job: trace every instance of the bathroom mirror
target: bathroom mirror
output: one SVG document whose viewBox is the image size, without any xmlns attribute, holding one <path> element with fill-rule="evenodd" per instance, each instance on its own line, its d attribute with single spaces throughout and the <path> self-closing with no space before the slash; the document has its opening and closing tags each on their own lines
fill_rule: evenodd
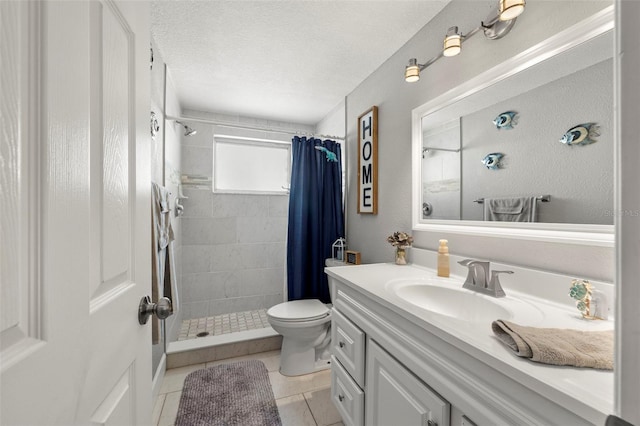
<svg viewBox="0 0 640 426">
<path fill-rule="evenodd" d="M 594 245 L 613 246 L 614 194 L 613 80 L 613 7 L 606 10 L 554 36 L 413 110 L 412 117 L 413 205 L 412 209 L 414 230 L 425 230 L 590 244 Z M 484 202 L 493 198 L 532 199 L 537 213 L 534 221 L 504 221 L 491 215 Z M 581 145 L 560 143 L 562 136 L 576 126 L 594 122 L 600 136 L 593 136 L 594 143 Z M 493 121 L 506 112 L 516 112 L 516 124 L 511 128 L 499 128 Z"/>
</svg>

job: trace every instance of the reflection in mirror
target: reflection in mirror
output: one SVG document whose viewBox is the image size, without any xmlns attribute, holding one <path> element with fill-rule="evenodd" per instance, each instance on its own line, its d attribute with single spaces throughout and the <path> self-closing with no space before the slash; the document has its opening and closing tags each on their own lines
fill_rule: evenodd
<svg viewBox="0 0 640 426">
<path fill-rule="evenodd" d="M 431 215 L 424 217 L 436 219 L 497 220 L 530 221 L 554 223 L 613 224 L 612 212 L 613 202 L 613 171 L 612 84 L 612 61 L 609 59 L 538 87 L 530 91 L 470 113 L 452 121 L 423 128 L 423 203 L 431 204 Z M 600 135 L 591 139 L 594 143 L 582 145 L 569 145 L 558 142 L 569 129 L 586 122 L 598 124 Z M 492 121 L 504 112 L 509 110 L 518 111 L 518 124 L 510 129 L 498 128 Z M 528 207 L 538 212 L 534 218 L 524 214 L 529 197 L 539 197 L 549 194 L 549 203 L 534 202 Z M 491 158 L 497 165 L 490 168 L 481 162 L 489 154 L 497 154 L 502 156 L 499 160 Z M 493 214 L 497 210 L 506 214 Z M 508 204 L 513 197 L 513 206 Z M 512 214 L 506 212 L 513 207 Z"/>
<path fill-rule="evenodd" d="M 459 118 L 448 122 L 423 128 L 422 166 L 423 217 L 431 219 L 461 219 L 461 153 L 460 147 L 461 139 Z"/>
<path fill-rule="evenodd" d="M 613 97 L 612 30 L 602 34 L 461 99 L 439 108 L 433 108 L 421 117 L 421 183 L 419 224 L 441 220 L 539 222 L 561 224 L 613 225 Z M 575 144 L 561 143 L 564 134 L 578 126 L 591 123 L 593 143 Z M 500 123 L 513 118 L 515 122 L 500 128 Z"/>
</svg>

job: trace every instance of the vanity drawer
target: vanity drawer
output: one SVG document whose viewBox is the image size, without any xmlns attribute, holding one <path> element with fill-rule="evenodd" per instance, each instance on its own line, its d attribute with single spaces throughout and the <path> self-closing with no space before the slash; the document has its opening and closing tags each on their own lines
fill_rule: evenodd
<svg viewBox="0 0 640 426">
<path fill-rule="evenodd" d="M 332 353 L 342 364 L 344 368 L 352 377 L 360 387 L 364 388 L 365 380 L 365 333 L 356 326 L 345 316 L 335 309 L 333 309 L 332 314 L 331 339 Z"/>
<path fill-rule="evenodd" d="M 360 426 L 364 424 L 364 391 L 358 386 L 336 358 L 332 355 L 331 368 L 331 398 L 342 418 L 344 424 L 348 426 Z"/>
</svg>

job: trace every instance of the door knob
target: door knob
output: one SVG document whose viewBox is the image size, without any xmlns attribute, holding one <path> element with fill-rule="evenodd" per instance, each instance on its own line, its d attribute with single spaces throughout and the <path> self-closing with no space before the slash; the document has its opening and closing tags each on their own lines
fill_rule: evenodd
<svg viewBox="0 0 640 426">
<path fill-rule="evenodd" d="M 147 295 L 142 298 L 139 305 L 138 318 L 140 324 L 143 325 L 147 323 L 149 316 L 154 314 L 161 320 L 165 319 L 173 313 L 171 300 L 169 298 L 165 297 L 160 298 L 157 303 L 152 303 L 150 296 Z"/>
</svg>

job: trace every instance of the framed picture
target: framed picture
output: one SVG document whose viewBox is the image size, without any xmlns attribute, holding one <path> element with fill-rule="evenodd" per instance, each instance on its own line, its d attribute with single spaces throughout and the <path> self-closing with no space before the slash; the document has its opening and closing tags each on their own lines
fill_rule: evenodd
<svg viewBox="0 0 640 426">
<path fill-rule="evenodd" d="M 346 256 L 345 263 L 350 264 L 358 265 L 361 264 L 361 256 L 360 252 L 347 250 L 346 252 Z"/>
<path fill-rule="evenodd" d="M 357 174 L 358 184 L 358 214 L 377 214 L 378 176 L 378 164 L 377 160 L 378 150 L 378 106 L 374 106 L 358 117 L 358 170 Z"/>
</svg>

